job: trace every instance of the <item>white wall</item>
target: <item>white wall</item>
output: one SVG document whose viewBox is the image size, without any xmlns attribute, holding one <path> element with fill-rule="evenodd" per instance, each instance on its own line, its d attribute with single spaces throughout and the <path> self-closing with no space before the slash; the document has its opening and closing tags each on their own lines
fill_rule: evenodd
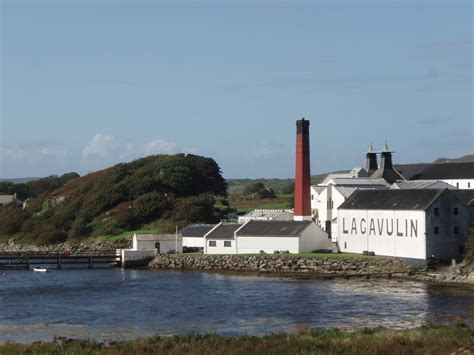
<svg viewBox="0 0 474 355">
<path fill-rule="evenodd" d="M 332 244 L 327 233 L 320 228 L 316 223 L 311 223 L 303 232 L 299 239 L 299 243 L 298 248 L 299 252 L 311 252 L 315 250 L 322 249 L 332 249 Z"/>
<path fill-rule="evenodd" d="M 237 248 L 238 254 L 258 254 L 262 249 L 265 253 L 272 254 L 277 250 L 280 251 L 285 251 L 287 250 L 291 253 L 299 253 L 298 242 L 298 237 L 265 236 L 237 236 Z"/>
<path fill-rule="evenodd" d="M 373 210 L 346 210 L 340 209 L 338 212 L 338 242 L 340 250 L 344 252 L 362 253 L 364 251 L 372 251 L 377 255 L 383 255 L 409 258 L 422 259 L 426 259 L 425 215 L 424 211 Z"/>
<path fill-rule="evenodd" d="M 447 183 L 460 189 L 474 189 L 474 179 L 455 179 L 451 180 L 441 180 Z"/>
<path fill-rule="evenodd" d="M 137 240 L 135 236 L 133 239 L 133 245 L 132 250 L 138 251 L 155 250 L 155 244 L 159 242 L 160 244 L 160 253 L 166 253 L 172 250 L 176 249 L 176 240 L 167 240 L 163 241 L 157 240 Z M 178 253 L 182 253 L 182 249 L 183 243 L 181 239 L 182 238 L 178 238 L 177 244 L 178 248 Z"/>
<path fill-rule="evenodd" d="M 175 251 L 176 247 L 176 241 L 167 240 L 165 241 L 159 241 L 160 245 L 160 252 L 161 254 L 165 254 L 169 252 L 170 251 Z M 178 249 L 177 251 L 178 253 L 182 253 L 182 249 L 183 245 L 182 240 L 178 239 L 177 244 Z"/>
<path fill-rule="evenodd" d="M 205 242 L 205 241 L 204 237 L 187 237 L 183 236 L 182 238 L 183 242 L 183 246 L 190 247 L 195 247 L 204 248 Z"/>
<path fill-rule="evenodd" d="M 150 257 L 154 257 L 156 255 L 156 251 L 154 249 L 152 250 L 139 250 L 125 249 L 121 249 L 121 253 L 122 263 L 129 261 L 142 260 Z"/>
<path fill-rule="evenodd" d="M 236 252 L 236 241 L 233 239 L 228 239 L 224 240 L 220 239 L 214 239 L 210 238 L 205 240 L 205 244 L 204 251 L 205 254 L 235 254 Z M 213 247 L 209 246 L 209 241 L 215 241 L 217 246 Z M 231 247 L 225 247 L 224 244 L 225 241 L 230 241 L 231 243 Z"/>
</svg>

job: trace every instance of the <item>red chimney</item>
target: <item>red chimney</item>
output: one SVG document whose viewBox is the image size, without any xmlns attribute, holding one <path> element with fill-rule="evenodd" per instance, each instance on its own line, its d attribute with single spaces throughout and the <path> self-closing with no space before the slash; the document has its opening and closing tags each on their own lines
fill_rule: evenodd
<svg viewBox="0 0 474 355">
<path fill-rule="evenodd" d="M 294 220 L 298 221 L 305 220 L 311 220 L 312 216 L 311 214 L 310 185 L 310 161 L 309 138 L 309 121 L 303 118 L 300 120 L 296 121 L 297 130 L 296 149 L 296 163 L 295 186 L 294 211 Z"/>
</svg>

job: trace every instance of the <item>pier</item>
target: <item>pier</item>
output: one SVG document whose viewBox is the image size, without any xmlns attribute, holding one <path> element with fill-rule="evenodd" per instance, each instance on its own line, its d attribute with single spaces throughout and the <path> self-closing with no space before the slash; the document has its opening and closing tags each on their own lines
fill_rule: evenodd
<svg viewBox="0 0 474 355">
<path fill-rule="evenodd" d="M 110 251 L 94 251 L 81 253 L 69 252 L 56 253 L 52 252 L 0 252 L 0 269 L 10 268 L 21 269 L 28 269 L 32 266 L 43 265 L 54 265 L 58 270 L 69 265 L 82 266 L 88 268 L 92 268 L 96 265 L 104 265 L 121 266 L 121 255 L 114 250 Z"/>
</svg>

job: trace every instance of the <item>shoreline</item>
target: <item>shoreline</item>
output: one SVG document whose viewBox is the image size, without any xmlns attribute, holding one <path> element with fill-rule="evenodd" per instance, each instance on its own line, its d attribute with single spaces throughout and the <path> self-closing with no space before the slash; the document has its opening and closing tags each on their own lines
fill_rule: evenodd
<svg viewBox="0 0 474 355">
<path fill-rule="evenodd" d="M 458 352 L 463 349 L 467 353 L 474 351 L 474 327 L 463 324 L 449 325 L 436 325 L 430 324 L 407 329 L 393 329 L 381 327 L 371 328 L 362 328 L 350 330 L 341 328 L 319 329 L 302 329 L 295 333 L 271 333 L 263 335 L 226 336 L 215 334 L 153 335 L 149 337 L 126 341 L 104 341 L 84 340 L 61 337 L 55 338 L 51 341 L 44 341 L 32 343 L 0 343 L 0 353 L 5 354 L 36 353 L 58 353 L 79 354 L 87 353 L 102 354 L 118 354 L 141 353 L 170 354 L 168 353 L 209 354 L 272 353 L 276 354 L 299 353 L 347 354 L 360 353 L 383 353 L 442 354 Z"/>
</svg>

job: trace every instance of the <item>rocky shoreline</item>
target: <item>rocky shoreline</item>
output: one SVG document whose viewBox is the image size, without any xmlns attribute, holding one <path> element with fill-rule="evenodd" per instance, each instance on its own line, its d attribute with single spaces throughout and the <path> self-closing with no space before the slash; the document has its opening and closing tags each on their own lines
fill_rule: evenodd
<svg viewBox="0 0 474 355">
<path fill-rule="evenodd" d="M 288 255 L 264 255 L 252 256 L 230 255 L 167 255 L 163 254 L 155 257 L 147 266 L 152 269 L 163 269 L 185 271 L 197 271 L 262 274 L 268 275 L 308 276 L 329 278 L 334 277 L 367 277 L 398 278 L 432 282 L 455 283 L 474 284 L 474 273 L 463 274 L 458 270 L 440 273 L 428 272 L 412 268 L 399 259 L 393 258 L 336 258 L 332 257 L 322 258 L 304 257 Z"/>
<path fill-rule="evenodd" d="M 85 253 L 92 251 L 114 251 L 119 248 L 129 248 L 131 245 L 131 240 L 127 239 L 123 239 L 115 241 L 107 241 L 95 239 L 90 239 L 78 242 L 66 242 L 52 245 L 38 246 L 30 244 L 26 244 L 16 243 L 12 238 L 8 242 L 0 243 L 0 252 L 16 252 L 20 253 L 33 252 L 58 253 L 68 252 Z"/>
</svg>

